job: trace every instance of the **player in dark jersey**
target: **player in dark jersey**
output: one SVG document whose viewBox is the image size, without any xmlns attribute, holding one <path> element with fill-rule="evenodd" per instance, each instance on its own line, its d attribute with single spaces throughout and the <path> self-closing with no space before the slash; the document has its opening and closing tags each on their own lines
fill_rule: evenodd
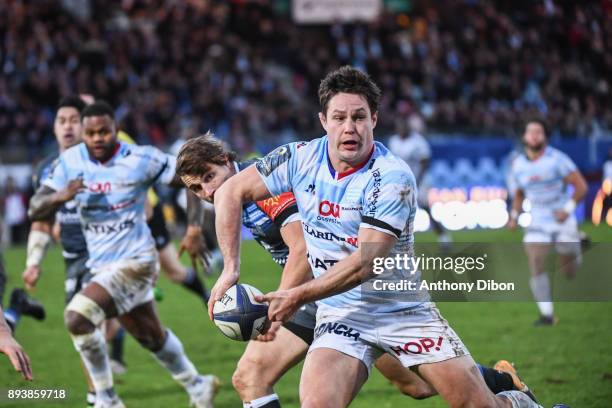
<svg viewBox="0 0 612 408">
<path fill-rule="evenodd" d="M 314 335 L 316 304 L 306 304 L 289 321 L 282 324 L 274 322 L 266 334 L 259 336 L 258 341 L 249 342 L 233 376 L 232 381 L 245 406 L 253 408 L 268 407 L 281 407 L 278 397 L 273 390 L 274 385 L 284 373 L 297 364 L 305 357 Z M 242 224 L 250 230 L 255 238 L 270 254 L 276 263 L 284 267 L 279 288 L 289 288 L 313 278 L 310 267 L 305 261 L 307 256 L 301 223 L 295 198 L 292 193 L 287 192 L 265 200 L 249 202 L 243 205 Z M 186 141 L 177 158 L 177 173 L 188 188 L 202 199 L 212 203 L 216 189 L 233 175 L 249 167 L 255 161 L 236 162 L 234 153 L 226 149 L 221 142 L 209 134 Z M 418 376 L 387 354 L 377 360 L 376 367 L 403 393 L 419 400 L 436 394 L 435 390 Z M 488 387 L 495 393 L 506 390 L 527 389 L 510 364 L 502 360 L 499 367 L 509 371 L 504 372 L 478 365 Z M 223 285 L 218 282 L 212 290 L 209 310 L 211 314 L 216 290 Z M 285 271 L 295 272 L 290 274 Z"/>
</svg>

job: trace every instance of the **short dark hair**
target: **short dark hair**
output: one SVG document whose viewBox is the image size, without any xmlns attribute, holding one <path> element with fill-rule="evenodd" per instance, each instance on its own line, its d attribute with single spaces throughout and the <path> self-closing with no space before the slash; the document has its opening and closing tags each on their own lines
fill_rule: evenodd
<svg viewBox="0 0 612 408">
<path fill-rule="evenodd" d="M 541 125 L 544 131 L 545 136 L 548 140 L 549 136 L 549 127 L 547 123 L 544 119 L 537 117 L 531 117 L 524 121 L 522 128 L 521 138 L 523 137 L 529 124 L 534 123 Z"/>
<path fill-rule="evenodd" d="M 70 107 L 75 108 L 80 114 L 86 106 L 86 104 L 80 97 L 75 95 L 73 95 L 62 98 L 58 104 L 56 110 L 58 110 L 65 107 Z"/>
<path fill-rule="evenodd" d="M 320 106 L 323 113 L 327 112 L 329 102 L 337 93 L 345 93 L 361 95 L 366 99 L 372 113 L 377 112 L 379 107 L 381 92 L 380 88 L 376 85 L 368 75 L 357 69 L 350 66 L 344 66 L 331 72 L 321 81 L 318 92 Z"/>
<path fill-rule="evenodd" d="M 81 113 L 81 118 L 84 119 L 85 117 L 98 116 L 102 116 L 109 115 L 114 121 L 114 111 L 112 107 L 106 102 L 102 100 L 98 100 L 91 104 L 86 106 Z"/>
<path fill-rule="evenodd" d="M 176 167 L 176 173 L 180 178 L 187 175 L 200 176 L 207 172 L 210 164 L 224 165 L 229 161 L 234 161 L 236 158 L 236 153 L 232 151 L 220 140 L 215 137 L 213 133 L 209 131 L 206 134 L 187 140 L 178 153 Z"/>
</svg>

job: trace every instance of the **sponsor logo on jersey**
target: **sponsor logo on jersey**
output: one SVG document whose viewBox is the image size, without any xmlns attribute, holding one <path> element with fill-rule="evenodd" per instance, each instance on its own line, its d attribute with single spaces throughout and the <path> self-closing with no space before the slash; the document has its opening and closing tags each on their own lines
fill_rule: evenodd
<svg viewBox="0 0 612 408">
<path fill-rule="evenodd" d="M 322 259 L 315 257 L 314 257 L 309 253 L 308 252 L 307 256 L 310 263 L 313 267 L 313 268 L 327 270 L 338 262 L 338 260 L 332 259 Z"/>
<path fill-rule="evenodd" d="M 342 212 L 353 211 L 361 211 L 362 207 L 357 205 L 353 206 L 342 206 L 338 204 L 332 202 L 325 200 L 319 203 L 319 214 L 317 217 L 317 221 L 329 222 L 339 224 L 342 222 L 338 219 L 341 217 Z"/>
<path fill-rule="evenodd" d="M 379 169 L 375 169 L 372 173 L 373 182 L 373 186 L 367 200 L 368 204 L 367 208 L 367 212 L 371 217 L 375 217 L 378 206 L 378 203 L 380 195 L 382 180 L 381 174 Z"/>
<path fill-rule="evenodd" d="M 109 182 L 95 182 L 88 185 L 88 189 L 93 193 L 95 193 L 106 194 L 111 192 L 111 183 Z"/>
<path fill-rule="evenodd" d="M 338 242 L 345 242 L 355 247 L 359 246 L 358 245 L 358 237 L 342 237 L 335 234 L 331 232 L 325 231 L 319 231 L 313 228 L 307 224 L 303 223 L 303 228 L 306 234 L 310 235 L 315 238 L 329 241 Z"/>
<path fill-rule="evenodd" d="M 430 353 L 432 349 L 436 351 L 440 351 L 442 343 L 444 339 L 443 337 L 439 337 L 436 341 L 431 338 L 422 338 L 415 341 L 408 342 L 401 346 L 394 346 L 390 347 L 391 351 L 392 351 L 398 356 L 402 354 L 415 354 Z"/>
<path fill-rule="evenodd" d="M 125 221 L 109 223 L 95 223 L 91 222 L 86 224 L 84 228 L 86 232 L 90 232 L 96 234 L 108 234 L 117 233 L 129 229 L 134 228 L 135 224 L 134 220 L 125 220 Z"/>
<path fill-rule="evenodd" d="M 355 340 L 358 340 L 360 336 L 359 332 L 353 328 L 344 324 L 335 322 L 327 322 L 318 326 L 315 330 L 315 337 L 318 337 L 326 333 L 344 336 L 345 337 L 351 337 Z"/>
</svg>

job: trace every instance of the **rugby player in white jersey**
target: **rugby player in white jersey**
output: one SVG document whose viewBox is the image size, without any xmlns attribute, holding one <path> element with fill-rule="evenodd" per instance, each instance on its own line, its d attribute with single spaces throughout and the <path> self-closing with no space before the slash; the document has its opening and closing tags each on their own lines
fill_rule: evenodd
<svg viewBox="0 0 612 408">
<path fill-rule="evenodd" d="M 87 106 L 82 112 L 83 143 L 70 148 L 61 154 L 55 166 L 31 200 L 29 214 L 32 220 L 48 219 L 65 201 L 74 199 L 79 208 L 89 256 L 88 264 L 93 274 L 90 283 L 74 296 L 66 308 L 65 319 L 66 325 L 91 377 L 96 393 L 95 407 L 124 407 L 123 403 L 115 393 L 104 336 L 98 327 L 105 318 L 118 317 L 123 327 L 144 347 L 151 351 L 156 358 L 186 390 L 196 407 L 211 407 L 217 381 L 213 375 L 201 376 L 186 356 L 180 341 L 172 332 L 161 325 L 155 307 L 152 288 L 157 277 L 159 267 L 155 245 L 146 223 L 144 208 L 147 189 L 156 182 L 181 183 L 175 175 L 175 158 L 165 154 L 152 146 L 134 146 L 118 142 L 113 110 L 107 103 L 100 101 Z M 194 196 L 190 201 L 190 211 L 198 211 L 201 207 Z"/>
<path fill-rule="evenodd" d="M 431 148 L 424 135 L 425 131 L 425 123 L 422 117 L 416 113 L 412 113 L 407 118 L 403 112 L 397 112 L 396 125 L 396 133 L 389 138 L 388 145 L 390 151 L 407 163 L 414 175 L 418 191 L 417 203 L 422 210 L 428 213 L 434 230 L 443 249 L 447 250 L 452 240 L 451 236 L 444 228 L 441 223 L 432 217 L 428 199 L 428 193 L 429 187 L 424 177 L 430 164 L 431 156 Z"/>
<path fill-rule="evenodd" d="M 526 122 L 523 135 L 524 153 L 515 157 L 510 166 L 511 185 L 514 190 L 511 214 L 508 226 L 512 229 L 516 229 L 518 217 L 522 210 L 524 200 L 528 199 L 531 204 L 531 221 L 525 232 L 523 240 L 531 274 L 530 286 L 540 312 L 540 318 L 533 324 L 548 326 L 556 323 L 553 306 L 549 275 L 546 269 L 548 255 L 553 247 L 559 256 L 560 269 L 566 277 L 572 278 L 576 275 L 581 259 L 580 237 L 575 212 L 576 205 L 583 199 L 587 191 L 586 181 L 571 159 L 564 153 L 547 145 L 547 128 L 543 121 L 535 119 Z M 571 198 L 566 190 L 570 184 L 573 188 Z"/>
<path fill-rule="evenodd" d="M 311 303 L 300 308 L 294 316 L 282 325 L 277 321 L 266 334 L 259 337 L 257 341 L 249 342 L 239 362 L 231 381 L 242 399 L 244 408 L 280 408 L 280 401 L 273 388 L 283 374 L 303 360 L 313 339 L 316 320 L 316 305 Z M 271 256 L 287 273 L 282 274 L 279 289 L 289 289 L 312 279 L 312 272 L 308 263 L 300 216 L 292 193 L 286 192 L 272 198 L 256 202 L 245 203 L 242 212 L 242 223 Z M 212 202 L 217 189 L 231 177 L 254 163 L 255 159 L 239 162 L 234 159 L 236 155 L 210 133 L 191 139 L 184 144 L 177 156 L 177 173 L 191 191 L 203 200 Z M 403 393 L 417 399 L 425 398 L 436 395 L 436 391 L 427 383 L 388 354 L 384 354 L 376 362 L 376 368 Z M 530 392 L 517 375 L 511 364 L 503 360 L 493 369 L 478 365 L 485 381 L 493 392 L 517 389 Z M 214 306 L 212 301 L 208 308 L 211 315 Z M 259 273 L 270 273 L 270 271 L 259 271 Z"/>
<path fill-rule="evenodd" d="M 496 396 L 489 391 L 468 351 L 425 293 L 406 292 L 396 296 L 376 292 L 371 289 L 374 258 L 411 253 L 416 202 L 415 180 L 408 166 L 372 138 L 377 120 L 380 90 L 366 75 L 351 67 L 343 67 L 329 74 L 321 83 L 319 90 L 321 110 L 319 118 L 328 135 L 307 143 L 292 143 L 279 148 L 227 181 L 215 193 L 217 235 L 224 258 L 224 272 L 211 291 L 211 298 L 216 299 L 240 276 L 240 216 L 244 202 L 259 200 L 291 190 L 297 201 L 314 279 L 295 288 L 273 292 L 259 298 L 270 302 L 269 317 L 272 321 L 286 321 L 304 304 L 317 300 L 315 337 L 306 358 L 300 384 L 301 407 L 344 407 L 349 405 L 367 379 L 374 361 L 385 352 L 395 358 L 405 367 L 409 367 L 428 383 L 453 407 L 470 406 L 538 407 L 527 395 L 518 391 L 505 391 Z M 420 276 L 393 269 L 386 275 L 414 281 Z"/>
</svg>

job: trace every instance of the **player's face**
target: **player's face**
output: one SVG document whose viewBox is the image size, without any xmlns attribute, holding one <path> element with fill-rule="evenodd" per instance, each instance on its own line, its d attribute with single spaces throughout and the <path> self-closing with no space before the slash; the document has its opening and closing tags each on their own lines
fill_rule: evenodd
<svg viewBox="0 0 612 408">
<path fill-rule="evenodd" d="M 107 114 L 102 116 L 88 116 L 83 119 L 83 139 L 87 147 L 90 156 L 99 161 L 104 162 L 111 158 L 117 142 L 116 135 L 116 130 L 114 120 Z"/>
<path fill-rule="evenodd" d="M 60 150 L 62 151 L 72 146 L 81 142 L 81 134 L 82 128 L 79 111 L 73 107 L 61 107 L 57 112 L 54 124 L 54 131 Z"/>
<path fill-rule="evenodd" d="M 201 199 L 213 203 L 216 190 L 228 179 L 234 174 L 233 165 L 229 162 L 224 165 L 219 165 L 211 163 L 208 164 L 208 169 L 202 176 L 188 175 L 182 176 L 181 178 L 186 187 Z"/>
<path fill-rule="evenodd" d="M 368 157 L 373 145 L 373 133 L 377 120 L 377 113 L 371 113 L 368 103 L 363 96 L 355 94 L 340 93 L 332 97 L 328 104 L 327 114 L 319 113 L 319 118 L 329 137 L 329 144 L 328 148 L 332 164 L 337 164 L 343 167 L 352 167 L 361 163 Z"/>
<path fill-rule="evenodd" d="M 532 150 L 537 151 L 541 150 L 546 144 L 546 139 L 545 130 L 541 124 L 536 122 L 532 122 L 527 124 L 523 137 L 526 147 Z"/>
</svg>

